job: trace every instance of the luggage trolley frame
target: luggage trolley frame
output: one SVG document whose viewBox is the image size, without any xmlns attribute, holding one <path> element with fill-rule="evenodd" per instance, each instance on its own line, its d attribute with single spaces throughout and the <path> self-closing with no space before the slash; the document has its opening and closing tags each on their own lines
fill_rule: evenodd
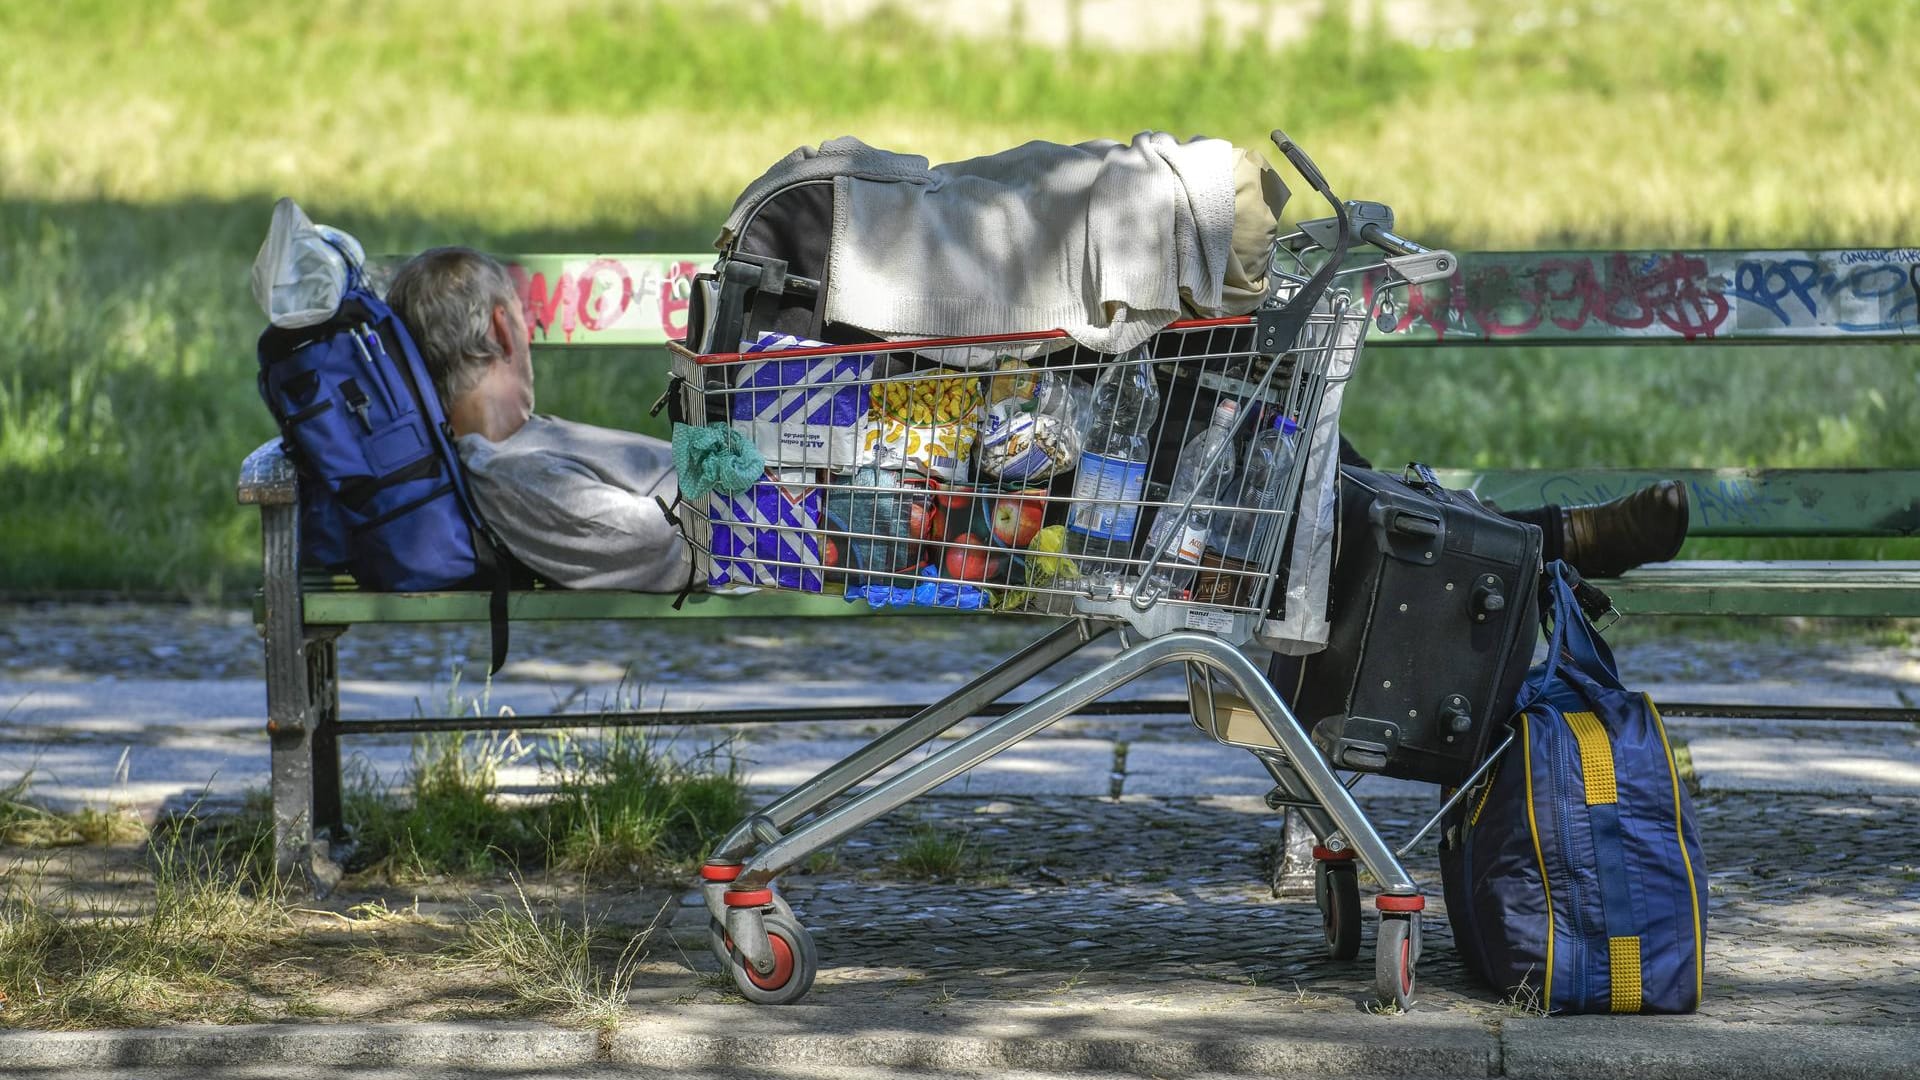
<svg viewBox="0 0 1920 1080">
<path fill-rule="evenodd" d="M 1260 669 L 1242 651 L 1274 610 L 1325 388 L 1350 377 L 1369 323 L 1391 309 L 1394 290 L 1451 275 L 1453 258 L 1396 237 L 1385 205 L 1339 201 L 1303 152 L 1276 130 L 1273 141 L 1335 211 L 1275 243 L 1267 301 L 1252 316 L 1175 322 L 1132 353 L 1103 359 L 1076 352 L 1062 331 L 824 346 L 701 354 L 675 347 L 675 387 L 684 417 L 750 432 L 769 464 L 764 482 L 681 512 L 709 581 L 823 592 L 843 584 L 850 599 L 1061 615 L 1059 627 L 742 821 L 718 844 L 700 873 L 714 951 L 743 997 L 764 1004 L 793 1003 L 808 991 L 819 966 L 810 935 L 771 886 L 781 872 L 1157 667 L 1185 665 L 1193 722 L 1220 743 L 1251 751 L 1276 781 L 1270 804 L 1298 810 L 1317 838 L 1323 883 L 1317 892 L 1334 954 L 1350 960 L 1357 947 L 1358 894 L 1324 871 L 1361 862 L 1379 882 L 1375 988 L 1383 1000 L 1411 1004 L 1424 895 Z M 1138 430 L 1152 449 L 1144 480 L 1072 491 L 1048 469 L 973 487 L 960 476 L 983 415 L 983 400 L 1001 391 L 1070 400 L 1068 385 L 1118 364 L 1142 365 L 1166 395 L 1184 380 L 1187 409 Z M 1302 437 L 1271 505 L 1244 506 L 1217 490 L 1167 495 L 1173 455 L 1221 415 L 1197 409 L 1205 391 L 1236 403 L 1229 430 L 1251 431 L 1253 416 L 1295 419 Z M 1139 634 L 1116 655 L 854 795 L 852 789 L 1112 631 L 1125 627 Z M 1173 551 L 1197 513 L 1249 529 L 1238 558 L 1204 565 L 1212 587 L 1187 591 L 1167 571 L 1197 571 Z M 1344 260 L 1354 235 L 1387 253 L 1385 274 L 1365 293 Z M 1057 533 L 1037 552 L 1035 527 L 1063 512 L 1080 532 Z M 984 529 L 992 506 L 994 539 L 955 530 L 954 515 Z M 1239 443 L 1216 438 L 1208 469 Z M 851 415 L 857 430 L 833 430 Z"/>
</svg>

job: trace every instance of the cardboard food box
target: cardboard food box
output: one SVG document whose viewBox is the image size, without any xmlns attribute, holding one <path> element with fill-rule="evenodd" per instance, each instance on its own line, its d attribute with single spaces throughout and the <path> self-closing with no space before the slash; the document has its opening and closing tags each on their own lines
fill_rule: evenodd
<svg viewBox="0 0 1920 1080">
<path fill-rule="evenodd" d="M 858 429 L 868 411 L 874 357 L 870 353 L 774 359 L 738 365 L 729 404 L 729 422 L 751 439 L 771 469 L 822 468 L 845 475 L 856 469 Z M 822 342 L 764 331 L 743 352 L 768 352 L 823 346 Z"/>
<path fill-rule="evenodd" d="M 708 582 L 709 588 L 744 585 L 822 593 L 825 575 L 821 555 L 821 489 L 816 485 L 790 486 L 763 479 L 742 495 L 729 495 L 716 490 L 708 498 L 708 516 L 711 528 Z"/>
</svg>

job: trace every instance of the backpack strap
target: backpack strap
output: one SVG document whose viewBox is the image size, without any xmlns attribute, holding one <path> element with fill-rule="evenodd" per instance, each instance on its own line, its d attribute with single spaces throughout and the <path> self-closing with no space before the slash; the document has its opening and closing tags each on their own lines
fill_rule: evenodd
<svg viewBox="0 0 1920 1080">
<path fill-rule="evenodd" d="M 655 499 L 669 523 L 679 528 L 683 541 L 687 544 L 689 553 L 689 565 L 687 579 L 677 594 L 671 606 L 676 612 L 682 609 L 685 601 L 696 586 L 698 575 L 698 560 L 694 556 L 695 549 L 690 526 L 684 517 L 674 512 L 685 500 L 684 492 L 678 492 L 670 505 L 662 496 L 656 495 Z"/>
<path fill-rule="evenodd" d="M 510 646 L 509 609 L 509 593 L 512 586 L 512 575 L 508 561 L 514 561 L 490 530 L 483 525 L 476 531 L 474 548 L 481 581 L 487 583 L 490 589 L 489 614 L 491 641 L 489 676 L 497 675 L 504 664 Z"/>
</svg>

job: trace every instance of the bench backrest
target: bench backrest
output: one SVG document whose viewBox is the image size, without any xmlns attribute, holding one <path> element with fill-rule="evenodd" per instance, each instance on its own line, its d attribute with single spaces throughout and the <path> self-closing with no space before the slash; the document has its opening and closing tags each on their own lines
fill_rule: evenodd
<svg viewBox="0 0 1920 1080">
<path fill-rule="evenodd" d="M 1447 345 L 1638 344 L 1860 344 L 1920 341 L 1920 248 L 1871 249 L 1462 253 L 1452 278 L 1412 290 L 1391 316 L 1395 333 L 1372 336 L 1368 348 Z M 1908 536 L 1920 534 L 1920 470 L 1791 470 L 1736 468 L 1668 470 L 1587 469 L 1444 471 L 1443 480 L 1509 506 L 1600 501 L 1635 489 L 1658 475 L 1689 483 L 1696 536 Z M 505 256 L 538 345 L 544 349 L 607 346 L 657 346 L 684 334 L 692 277 L 714 261 L 710 253 L 670 254 L 534 254 Z M 376 275 L 396 267 L 398 258 L 381 260 Z"/>
<path fill-rule="evenodd" d="M 1872 342 L 1920 340 L 1920 248 L 1872 249 L 1462 253 L 1453 278 L 1414 290 L 1395 312 L 1396 333 L 1371 339 L 1369 347 L 1401 347 L 1432 344 Z M 691 278 L 714 261 L 711 253 L 506 256 L 539 346 L 556 347 L 659 345 L 684 333 Z M 390 258 L 375 270 L 389 269 L 398 261 Z"/>
</svg>

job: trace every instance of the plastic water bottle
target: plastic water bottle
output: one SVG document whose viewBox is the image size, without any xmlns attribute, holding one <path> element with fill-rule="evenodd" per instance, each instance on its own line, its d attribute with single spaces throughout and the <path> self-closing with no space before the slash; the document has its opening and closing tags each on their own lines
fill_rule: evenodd
<svg viewBox="0 0 1920 1080">
<path fill-rule="evenodd" d="M 1209 538 L 1208 547 L 1228 559 L 1243 563 L 1262 552 L 1264 543 L 1277 522 L 1278 515 L 1270 512 L 1278 508 L 1297 447 L 1298 424 L 1290 417 L 1276 416 L 1269 427 L 1256 436 L 1249 451 L 1247 469 L 1237 502 L 1244 509 L 1221 513 Z"/>
<path fill-rule="evenodd" d="M 1141 586 L 1148 594 L 1163 598 L 1183 598 L 1193 583 L 1208 543 L 1215 512 L 1198 505 L 1181 515 L 1179 505 L 1191 498 L 1195 504 L 1221 504 L 1235 474 L 1235 457 L 1230 443 L 1238 406 L 1232 399 L 1217 402 L 1208 428 L 1185 445 L 1179 457 L 1167 501 L 1176 505 L 1160 510 L 1148 538 L 1148 554 L 1166 548 Z"/>
<path fill-rule="evenodd" d="M 1099 562 L 1101 558 L 1124 559 L 1132 548 L 1151 450 L 1149 435 L 1161 402 L 1145 348 L 1140 348 L 1107 365 L 1094 384 L 1089 426 L 1077 467 L 1064 551 L 1077 562 L 1087 585 L 1108 586 L 1119 583 L 1124 568 L 1117 563 Z"/>
</svg>

